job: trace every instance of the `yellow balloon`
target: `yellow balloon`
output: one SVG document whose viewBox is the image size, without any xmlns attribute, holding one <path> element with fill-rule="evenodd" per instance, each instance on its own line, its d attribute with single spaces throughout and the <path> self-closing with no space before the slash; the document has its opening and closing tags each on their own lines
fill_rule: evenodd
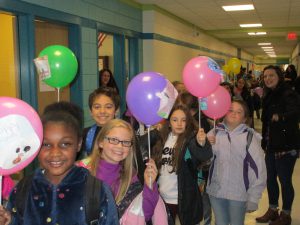
<svg viewBox="0 0 300 225">
<path fill-rule="evenodd" d="M 240 72 L 241 64 L 240 60 L 237 58 L 231 58 L 228 63 L 229 69 L 232 72 L 236 75 L 237 74 Z"/>
<path fill-rule="evenodd" d="M 222 69 L 226 74 L 229 74 L 230 73 L 230 69 L 228 65 L 224 65 L 223 64 Z"/>
</svg>

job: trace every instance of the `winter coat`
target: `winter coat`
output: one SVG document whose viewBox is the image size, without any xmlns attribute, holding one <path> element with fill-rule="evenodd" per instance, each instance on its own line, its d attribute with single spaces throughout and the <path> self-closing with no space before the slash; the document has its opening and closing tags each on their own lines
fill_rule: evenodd
<svg viewBox="0 0 300 225">
<path fill-rule="evenodd" d="M 16 202 L 17 192 L 21 185 L 17 185 L 12 192 L 8 202 L 7 209 L 12 212 L 13 217 L 11 225 L 35 225 L 46 224 L 53 225 L 57 224 L 64 225 L 86 225 L 85 199 L 86 193 L 84 192 L 88 173 L 89 173 L 87 169 L 74 166 L 59 185 L 54 185 L 49 182 L 44 175 L 43 170 L 37 169 L 33 177 L 25 203 L 25 207 L 22 213 L 18 212 Z M 117 211 L 114 199 L 108 186 L 103 183 L 100 194 L 100 207 L 99 218 L 96 224 L 100 225 L 118 225 L 118 220 Z"/>
<path fill-rule="evenodd" d="M 273 90 L 269 89 L 263 98 L 262 107 L 262 134 L 263 138 L 262 143 L 262 148 L 268 152 L 279 152 L 288 151 L 300 148 L 300 133 L 299 128 L 300 104 L 299 95 L 294 91 L 286 84 L 282 82 Z M 277 114 L 279 117 L 279 121 L 272 121 L 273 114 Z"/>
<path fill-rule="evenodd" d="M 212 145 L 214 157 L 210 167 L 208 181 L 206 190 L 208 194 L 217 198 L 255 203 L 257 205 L 263 191 L 266 186 L 266 168 L 264 158 L 264 153 L 260 146 L 261 136 L 245 124 L 241 124 L 230 132 L 223 123 L 216 127 L 216 143 Z M 254 132 L 248 150 L 246 150 L 248 132 Z M 211 130 L 208 135 L 212 135 L 215 131 Z"/>
</svg>

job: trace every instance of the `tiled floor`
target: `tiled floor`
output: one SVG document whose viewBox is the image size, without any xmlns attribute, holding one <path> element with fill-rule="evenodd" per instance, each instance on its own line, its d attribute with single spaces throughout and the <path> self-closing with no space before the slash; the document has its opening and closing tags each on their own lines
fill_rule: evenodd
<svg viewBox="0 0 300 225">
<path fill-rule="evenodd" d="M 293 176 L 293 181 L 295 192 L 295 197 L 293 205 L 292 214 L 292 224 L 290 225 L 300 225 L 300 164 L 299 160 L 297 160 Z M 268 201 L 267 190 L 265 189 L 263 193 L 262 198 L 259 204 L 259 209 L 251 214 L 247 214 L 246 217 L 245 221 L 245 225 L 257 225 L 260 223 L 256 223 L 255 218 L 264 214 L 268 208 Z M 255 129 L 260 132 L 261 132 L 261 124 L 260 120 L 256 119 L 255 120 Z M 280 206 L 281 206 L 281 201 L 279 202 Z M 213 220 L 212 225 L 215 224 Z M 201 225 L 204 223 L 202 221 Z"/>
</svg>

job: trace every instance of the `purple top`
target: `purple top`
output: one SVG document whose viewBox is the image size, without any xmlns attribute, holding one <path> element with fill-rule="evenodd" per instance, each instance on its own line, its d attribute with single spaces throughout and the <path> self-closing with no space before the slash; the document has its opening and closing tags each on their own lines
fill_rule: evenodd
<svg viewBox="0 0 300 225">
<path fill-rule="evenodd" d="M 97 167 L 96 177 L 100 179 L 110 186 L 114 195 L 115 197 L 117 193 L 120 185 L 119 175 L 121 168 L 122 167 L 118 164 L 113 164 L 108 162 L 104 160 L 100 160 L 98 168 Z M 143 210 L 145 218 L 146 221 L 150 220 L 154 214 L 154 210 L 158 201 L 159 195 L 158 191 L 157 184 L 155 181 L 153 184 L 153 190 L 152 190 L 145 184 L 144 183 L 143 192 Z M 131 183 L 138 181 L 137 175 L 135 173 L 132 178 Z"/>
</svg>

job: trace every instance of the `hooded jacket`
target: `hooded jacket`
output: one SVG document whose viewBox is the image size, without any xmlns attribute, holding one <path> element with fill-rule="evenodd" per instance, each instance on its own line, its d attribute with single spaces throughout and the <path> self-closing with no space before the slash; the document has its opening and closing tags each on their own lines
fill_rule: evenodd
<svg viewBox="0 0 300 225">
<path fill-rule="evenodd" d="M 260 147 L 261 136 L 256 132 L 245 124 L 241 124 L 232 131 L 228 130 L 225 124 L 223 123 L 216 126 L 216 143 L 212 147 L 214 156 L 210 167 L 209 178 L 207 184 L 207 192 L 208 194 L 217 198 L 221 198 L 238 201 L 251 202 L 257 204 L 266 185 L 266 168 L 264 158 L 264 153 Z M 248 132 L 253 132 L 253 136 L 247 152 L 246 148 Z M 208 135 L 213 135 L 214 130 L 211 130 Z"/>
</svg>

